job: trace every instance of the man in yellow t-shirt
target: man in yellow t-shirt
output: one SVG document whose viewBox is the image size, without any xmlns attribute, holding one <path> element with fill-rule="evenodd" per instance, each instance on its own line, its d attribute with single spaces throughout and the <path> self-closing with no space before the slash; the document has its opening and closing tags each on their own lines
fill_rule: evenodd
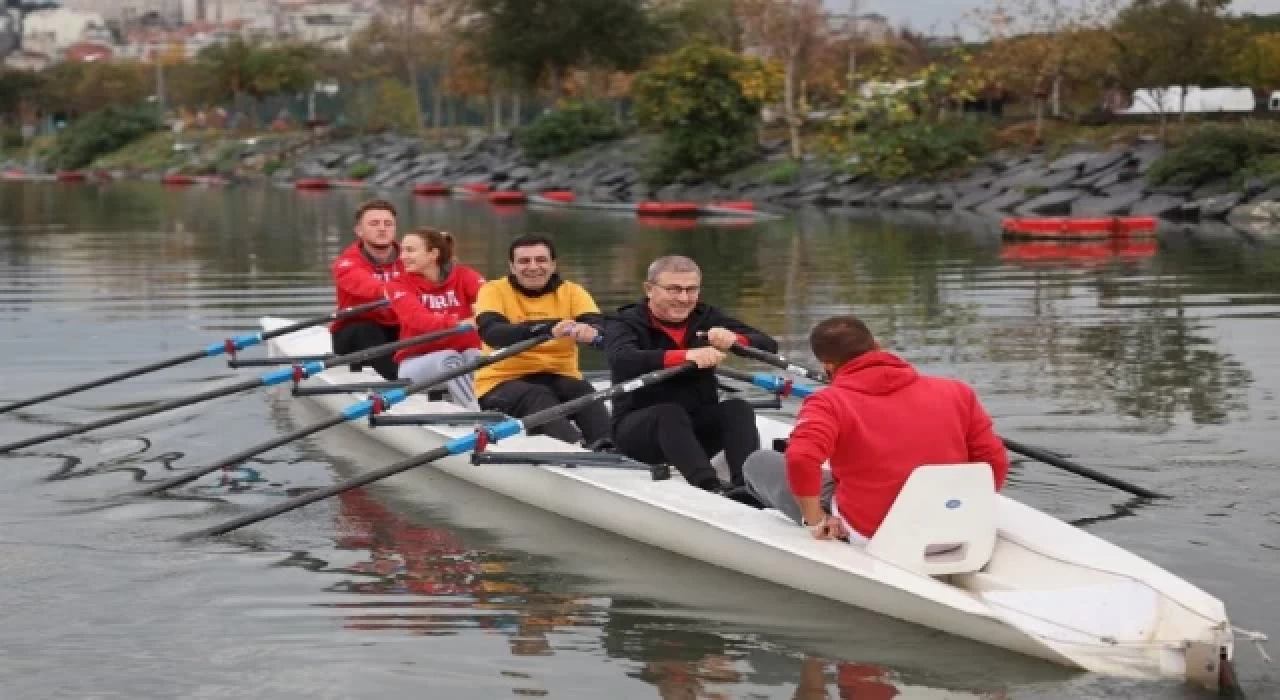
<svg viewBox="0 0 1280 700">
<path fill-rule="evenodd" d="M 473 311 L 486 354 L 548 332 L 554 339 L 505 360 L 479 369 L 473 381 L 480 408 L 520 418 L 596 391 L 583 377 L 578 365 L 578 342 L 594 343 L 604 320 L 593 298 L 580 285 L 561 279 L 556 270 L 556 251 L 551 239 L 541 234 L 525 234 L 510 243 L 508 277 L 492 280 L 481 286 Z M 563 418 L 533 430 L 570 443 L 592 444 L 610 434 L 610 415 L 602 403 L 594 403 L 571 416 L 577 426 Z"/>
</svg>

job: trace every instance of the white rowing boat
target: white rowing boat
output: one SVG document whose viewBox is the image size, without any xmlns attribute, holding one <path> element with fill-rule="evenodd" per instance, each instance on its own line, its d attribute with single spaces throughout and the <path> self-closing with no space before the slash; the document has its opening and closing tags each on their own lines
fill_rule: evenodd
<svg viewBox="0 0 1280 700">
<path fill-rule="evenodd" d="M 477 466 L 464 454 L 433 462 L 434 468 L 532 506 L 678 554 L 829 599 L 1066 666 L 1119 677 L 1179 679 L 1217 689 L 1233 654 L 1234 635 L 1222 602 L 1179 577 L 1119 547 L 992 490 L 986 465 L 940 465 L 916 471 L 877 535 L 865 546 L 815 540 L 776 511 L 755 509 L 686 485 L 674 470 L 669 480 L 654 481 L 648 470 L 617 467 L 488 463 Z M 376 439 L 406 454 L 420 454 L 473 431 L 474 424 L 373 427 L 367 420 L 352 423 Z M 590 453 L 546 436 L 519 435 L 487 446 L 490 457 Z M 266 349 L 271 356 L 310 356 L 331 353 L 330 335 L 321 326 L 270 339 Z M 466 413 L 455 404 L 414 395 L 388 409 L 387 416 Z M 334 386 L 378 380 L 370 369 L 358 374 L 338 366 L 304 381 L 303 386 Z M 367 395 L 364 391 L 308 395 L 326 411 L 339 412 Z M 789 434 L 791 425 L 768 416 L 756 417 L 764 446 Z M 290 324 L 288 319 L 262 318 L 267 331 Z M 413 478 L 412 471 L 392 479 Z"/>
</svg>

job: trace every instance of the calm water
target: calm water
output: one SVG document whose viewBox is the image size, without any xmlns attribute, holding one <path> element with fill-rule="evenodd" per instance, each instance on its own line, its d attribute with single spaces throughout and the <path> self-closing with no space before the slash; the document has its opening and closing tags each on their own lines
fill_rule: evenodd
<svg viewBox="0 0 1280 700">
<path fill-rule="evenodd" d="M 1079 674 L 852 610 L 640 546 L 517 504 L 439 474 L 410 491 L 373 488 L 306 508 L 221 539 L 185 545 L 170 538 L 351 474 L 358 463 L 381 465 L 398 457 L 344 427 L 274 452 L 254 464 L 268 481 L 246 486 L 205 479 L 167 499 L 114 502 L 122 491 L 311 422 L 318 414 L 282 395 L 256 392 L 0 456 L 0 698 L 469 698 L 527 696 L 582 698 L 1196 697 L 1178 684 L 1134 683 Z M 487 204 L 403 199 L 402 224 L 431 223 L 459 233 L 462 258 L 494 277 L 504 270 L 506 241 L 517 232 L 542 229 L 558 235 L 563 273 L 586 284 L 604 307 L 634 300 L 647 261 L 668 251 L 691 254 L 706 267 L 705 296 L 779 336 L 786 350 L 804 358 L 804 335 L 814 321 L 839 311 L 862 314 L 890 347 L 925 368 L 973 382 L 1006 436 L 1050 448 L 1175 498 L 1137 507 L 1122 493 L 1033 462 L 1016 462 L 1008 492 L 1170 568 L 1224 599 L 1236 624 L 1280 635 L 1280 480 L 1275 477 L 1280 383 L 1280 247 L 1260 248 L 1225 238 L 1168 236 L 1159 247 L 1110 258 L 1043 259 L 1028 249 L 1004 247 L 990 229 L 806 215 L 753 228 L 672 230 L 639 227 L 629 219 L 492 209 Z M 0 185 L 0 401 L 13 400 L 190 350 L 254 326 L 258 315 L 309 316 L 330 310 L 327 263 L 348 240 L 354 192 L 305 196 L 277 190 L 180 191 L 139 184 L 95 186 Z M 0 417 L 0 443 L 228 382 L 235 374 L 219 361 L 206 360 Z M 1280 673 L 1241 642 L 1237 666 L 1252 697 L 1280 697 Z"/>
</svg>

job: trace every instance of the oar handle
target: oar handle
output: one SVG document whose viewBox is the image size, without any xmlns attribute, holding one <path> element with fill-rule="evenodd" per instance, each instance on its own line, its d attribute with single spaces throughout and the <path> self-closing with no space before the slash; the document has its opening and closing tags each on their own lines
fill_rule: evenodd
<svg viewBox="0 0 1280 700">
<path fill-rule="evenodd" d="M 591 404 L 607 400 L 665 380 L 696 367 L 695 363 L 687 362 L 674 367 L 656 371 L 612 386 L 608 388 L 526 416 L 523 420 L 511 419 L 487 426 L 478 427 L 474 433 L 452 439 L 440 447 L 391 465 L 303 495 L 256 513 L 251 513 L 223 524 L 183 536 L 181 539 L 192 539 L 225 534 L 250 524 L 371 483 L 446 457 L 484 448 L 488 443 L 507 438 L 572 414 Z"/>
<path fill-rule="evenodd" d="M 825 373 L 796 364 L 784 357 L 779 355 L 738 343 L 735 343 L 731 348 L 732 353 L 767 364 L 816 382 L 829 383 Z"/>
</svg>

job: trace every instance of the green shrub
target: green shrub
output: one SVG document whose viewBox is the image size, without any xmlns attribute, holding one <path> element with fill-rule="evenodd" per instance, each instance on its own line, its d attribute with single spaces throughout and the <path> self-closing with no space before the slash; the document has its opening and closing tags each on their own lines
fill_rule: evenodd
<svg viewBox="0 0 1280 700">
<path fill-rule="evenodd" d="M 370 87 L 361 90 L 360 98 L 353 109 L 353 121 L 364 131 L 392 131 L 410 133 L 418 131 L 420 127 L 417 123 L 413 93 L 407 85 L 391 78 L 385 78 Z"/>
<path fill-rule="evenodd" d="M 656 130 L 661 136 L 658 146 L 651 152 L 645 175 L 650 184 L 661 184 L 686 176 L 703 178 L 729 172 L 754 159 L 757 153 L 757 132 L 761 107 L 773 99 L 780 81 L 777 66 L 699 41 L 660 59 L 653 67 L 637 76 L 633 86 L 637 115 L 642 126 Z"/>
<path fill-rule="evenodd" d="M 541 116 L 529 125 L 518 130 L 516 134 L 517 142 L 528 157 L 537 160 L 559 157 L 582 149 L 594 144 L 617 139 L 623 132 L 611 111 L 601 105 L 589 102 L 567 101 L 554 111 Z"/>
<path fill-rule="evenodd" d="M 46 157 L 48 164 L 59 169 L 77 169 L 87 166 L 100 156 L 116 151 L 143 137 L 160 129 L 160 123 L 152 109 L 110 106 L 73 121 L 60 133 Z"/>
<path fill-rule="evenodd" d="M 348 168 L 347 177 L 354 180 L 362 180 L 371 176 L 376 173 L 377 169 L 374 163 L 367 162 L 359 162 L 352 165 Z"/>
<path fill-rule="evenodd" d="M 8 151 L 20 149 L 24 144 L 20 129 L 11 127 L 0 127 L 0 151 Z"/>
<path fill-rule="evenodd" d="M 1166 152 L 1153 163 L 1148 173 L 1148 180 L 1155 185 L 1186 186 L 1194 187 L 1217 181 L 1242 179 L 1248 176 L 1262 175 L 1276 164 L 1276 156 L 1280 154 L 1280 129 L 1270 123 L 1257 123 L 1247 122 L 1242 124 L 1208 124 L 1194 130 L 1179 144 Z"/>
<path fill-rule="evenodd" d="M 908 179 L 920 179 L 950 174 L 972 164 L 990 149 L 990 131 L 986 125 L 975 119 L 957 118 L 941 121 L 920 119 L 894 123 L 873 122 L 851 139 L 848 148 L 858 158 L 850 168 L 853 172 L 887 182 Z"/>
</svg>

